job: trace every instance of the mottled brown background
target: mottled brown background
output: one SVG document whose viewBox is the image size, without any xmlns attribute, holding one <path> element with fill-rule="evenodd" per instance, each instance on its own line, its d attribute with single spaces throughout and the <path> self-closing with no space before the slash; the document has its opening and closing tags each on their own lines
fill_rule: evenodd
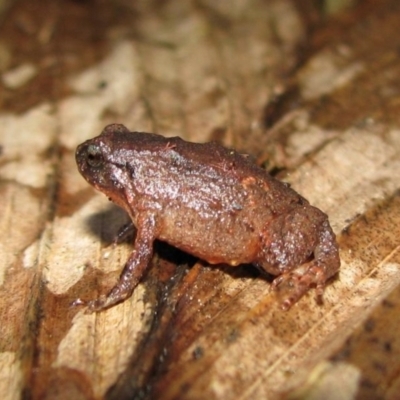
<svg viewBox="0 0 400 400">
<path fill-rule="evenodd" d="M 322 1 L 300 0 L 193 0 L 123 1 L 22 0 L 0 2 L 0 398 L 5 399 L 356 399 L 400 399 L 400 251 L 400 3 L 396 0 Z M 253 155 L 262 166 L 286 181 L 328 215 L 341 245 L 342 271 L 325 292 L 324 305 L 317 305 L 312 291 L 288 312 L 281 312 L 269 282 L 250 267 L 214 268 L 159 242 L 151 270 L 128 301 L 95 316 L 69 305 L 77 298 L 93 299 L 114 284 L 132 246 L 128 242 L 114 248 L 108 246 L 126 216 L 80 178 L 75 166 L 74 151 L 78 143 L 97 134 L 109 122 L 122 122 L 133 130 L 154 131 L 168 136 L 179 135 L 191 141 L 215 140 Z"/>
</svg>

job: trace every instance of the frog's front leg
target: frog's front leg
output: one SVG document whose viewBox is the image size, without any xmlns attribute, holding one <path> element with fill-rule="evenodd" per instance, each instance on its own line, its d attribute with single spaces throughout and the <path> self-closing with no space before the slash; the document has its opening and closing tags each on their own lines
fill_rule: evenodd
<svg viewBox="0 0 400 400">
<path fill-rule="evenodd" d="M 338 247 L 335 236 L 327 219 L 321 225 L 319 231 L 319 240 L 313 252 L 314 259 L 291 270 L 286 272 L 274 279 L 273 284 L 273 288 L 278 288 L 283 290 L 289 292 L 281 304 L 282 309 L 287 310 L 301 298 L 310 288 L 315 286 L 318 298 L 321 298 L 327 281 L 339 270 L 340 262 Z"/>
<path fill-rule="evenodd" d="M 128 222 L 122 226 L 121 226 L 113 240 L 112 245 L 115 246 L 120 243 L 132 236 L 135 232 L 136 228 L 132 221 Z"/>
<path fill-rule="evenodd" d="M 156 218 L 152 215 L 144 215 L 139 220 L 137 226 L 137 232 L 134 244 L 134 248 L 126 263 L 118 283 L 113 288 L 108 294 L 88 303 L 88 311 L 91 312 L 101 311 L 130 297 L 133 291 L 140 281 L 144 272 L 149 267 L 153 252 L 153 244 L 157 234 L 157 229 Z"/>
</svg>

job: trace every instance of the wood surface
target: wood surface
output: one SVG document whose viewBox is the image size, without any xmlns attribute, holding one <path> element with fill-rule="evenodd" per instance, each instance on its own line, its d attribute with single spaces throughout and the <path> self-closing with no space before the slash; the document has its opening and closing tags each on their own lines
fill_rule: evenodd
<svg viewBox="0 0 400 400">
<path fill-rule="evenodd" d="M 400 249 L 400 3 L 396 0 L 356 2 L 331 14 L 328 2 L 278 0 L 180 1 L 46 1 L 21 0 L 0 8 L 0 348 L 0 399 L 15 399 L 400 399 Z M 133 244 L 109 245 L 127 216 L 87 184 L 77 171 L 73 154 L 78 144 L 98 134 L 106 124 L 120 121 L 133 130 L 154 132 L 200 142 L 215 140 L 254 156 L 257 161 L 327 213 L 339 241 L 342 266 L 339 275 L 326 288 L 323 305 L 315 302 L 315 291 L 311 291 L 288 312 L 282 311 L 270 282 L 251 267 L 212 267 L 162 243 L 157 243 L 152 266 L 130 299 L 102 313 L 90 314 L 71 304 L 77 299 L 92 300 L 114 285 Z"/>
</svg>

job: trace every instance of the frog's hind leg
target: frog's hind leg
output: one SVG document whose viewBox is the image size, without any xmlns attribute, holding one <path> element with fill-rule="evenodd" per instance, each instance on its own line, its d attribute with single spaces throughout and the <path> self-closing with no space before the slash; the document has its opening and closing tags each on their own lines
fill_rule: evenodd
<svg viewBox="0 0 400 400">
<path fill-rule="evenodd" d="M 289 309 L 295 303 L 312 287 L 316 287 L 317 295 L 318 300 L 322 297 L 326 283 L 338 270 L 340 266 L 340 261 L 338 251 L 338 246 L 333 232 L 327 219 L 321 225 L 318 243 L 313 252 L 313 259 L 275 278 L 272 285 L 276 290 L 279 286 L 279 291 L 289 292 L 281 303 L 281 307 L 285 310 Z"/>
</svg>

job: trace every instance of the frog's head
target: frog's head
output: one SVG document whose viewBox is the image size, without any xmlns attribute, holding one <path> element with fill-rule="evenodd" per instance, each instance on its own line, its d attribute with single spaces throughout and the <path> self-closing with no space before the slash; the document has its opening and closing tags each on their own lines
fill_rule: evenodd
<svg viewBox="0 0 400 400">
<path fill-rule="evenodd" d="M 132 180 L 132 173 L 130 164 L 122 157 L 120 151 L 121 147 L 118 138 L 121 138 L 130 132 L 122 125 L 113 124 L 106 127 L 100 135 L 92 139 L 86 141 L 78 146 L 75 154 L 78 170 L 87 181 L 98 190 L 104 193 L 113 201 L 122 207 L 125 208 L 127 202 L 126 197 L 126 188 L 130 187 Z"/>
</svg>

